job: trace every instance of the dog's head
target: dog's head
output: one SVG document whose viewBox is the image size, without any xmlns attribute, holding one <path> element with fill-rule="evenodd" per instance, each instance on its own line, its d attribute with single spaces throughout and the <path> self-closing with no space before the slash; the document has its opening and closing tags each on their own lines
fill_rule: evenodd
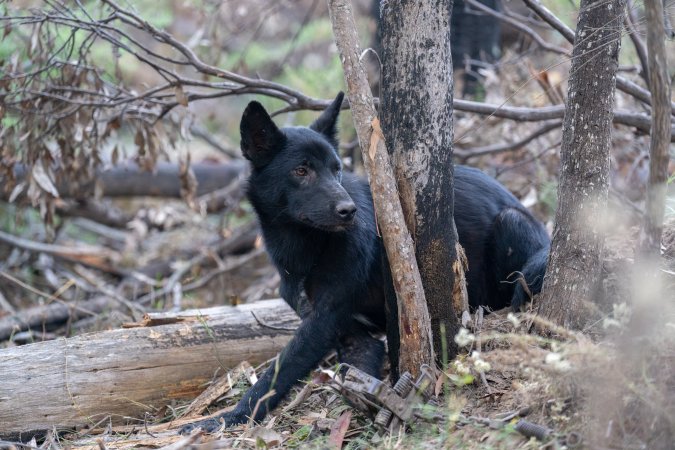
<svg viewBox="0 0 675 450">
<path fill-rule="evenodd" d="M 342 165 L 337 150 L 337 122 L 344 95 L 341 91 L 331 104 L 314 123 L 307 127 L 292 127 L 279 129 L 261 104 L 254 101 L 249 103 L 242 116 L 240 127 L 242 153 L 252 163 L 253 170 L 249 185 L 249 195 L 260 216 L 268 216 L 270 220 L 295 222 L 326 231 L 341 231 L 353 224 L 357 209 L 353 200 L 342 185 Z"/>
</svg>

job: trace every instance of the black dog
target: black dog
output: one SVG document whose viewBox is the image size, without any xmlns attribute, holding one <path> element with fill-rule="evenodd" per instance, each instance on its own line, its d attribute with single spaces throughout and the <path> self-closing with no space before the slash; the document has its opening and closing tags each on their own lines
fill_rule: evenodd
<svg viewBox="0 0 675 450">
<path fill-rule="evenodd" d="M 260 398 L 274 388 L 275 393 L 259 404 L 254 420 L 259 421 L 333 349 L 337 349 L 339 360 L 379 377 L 384 351 L 383 343 L 371 336 L 371 332 L 385 330 L 384 281 L 381 260 L 383 248 L 377 233 L 371 194 L 366 181 L 350 173 L 343 173 L 337 151 L 336 124 L 343 98 L 342 92 L 310 127 L 278 128 L 258 102 L 251 102 L 244 112 L 240 127 L 242 152 L 252 165 L 248 196 L 259 218 L 267 250 L 281 277 L 281 295 L 301 316 L 302 322 L 294 337 L 280 355 L 277 361 L 243 397 L 234 409 L 220 416 L 227 426 L 247 422 Z M 485 305 L 492 309 L 510 305 L 517 308 L 529 297 L 519 283 L 504 282 L 516 272 L 521 272 L 530 285 L 531 293 L 539 292 L 544 273 L 549 243 L 547 232 L 505 188 L 478 170 L 459 166 L 455 170 L 455 218 L 460 242 L 465 248 L 469 263 L 468 284 L 469 299 L 472 306 Z M 199 427 L 211 432 L 222 425 L 215 418 L 186 426 L 183 432 Z"/>
</svg>

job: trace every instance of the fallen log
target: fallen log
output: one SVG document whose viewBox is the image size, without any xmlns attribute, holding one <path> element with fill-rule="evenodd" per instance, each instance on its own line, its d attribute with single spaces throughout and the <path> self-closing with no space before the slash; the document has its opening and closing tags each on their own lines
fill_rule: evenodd
<svg viewBox="0 0 675 450">
<path fill-rule="evenodd" d="M 177 164 L 160 162 L 152 173 L 144 170 L 134 163 L 121 164 L 109 169 L 97 171 L 94 179 L 81 183 L 59 172 L 55 173 L 57 189 L 61 198 L 73 198 L 84 199 L 92 197 L 97 190 L 104 197 L 116 197 L 147 196 L 180 198 L 180 169 Z M 248 165 L 241 161 L 235 161 L 225 164 L 198 163 L 190 165 L 198 184 L 196 195 L 201 196 L 225 187 L 247 170 Z M 26 166 L 18 164 L 14 167 L 14 177 L 17 183 L 26 180 L 28 175 Z M 4 200 L 9 199 L 10 193 L 4 186 L 7 181 L 0 179 L 0 197 Z M 14 201 L 20 201 L 25 198 L 25 189 Z"/>
<path fill-rule="evenodd" d="M 85 301 L 74 303 L 55 301 L 47 304 L 24 309 L 15 313 L 0 317 L 0 342 L 9 339 L 13 334 L 29 330 L 34 330 L 39 332 L 52 330 L 68 321 L 74 321 L 103 312 L 110 309 L 119 309 L 120 302 L 110 297 L 102 296 Z"/>
<path fill-rule="evenodd" d="M 0 438 L 25 440 L 51 429 L 62 430 L 85 425 L 92 425 L 104 419 L 121 424 L 133 417 L 141 418 L 176 400 L 195 398 L 217 371 L 224 373 L 244 360 L 258 364 L 276 355 L 291 338 L 293 328 L 299 324 L 299 319 L 283 300 L 268 300 L 245 305 L 220 307 L 173 314 L 148 315 L 145 321 L 134 327 L 83 335 L 0 350 Z"/>
</svg>

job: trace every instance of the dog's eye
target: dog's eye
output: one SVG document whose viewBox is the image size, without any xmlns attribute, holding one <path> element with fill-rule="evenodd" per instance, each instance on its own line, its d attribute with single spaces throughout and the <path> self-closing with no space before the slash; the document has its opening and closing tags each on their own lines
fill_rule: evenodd
<svg viewBox="0 0 675 450">
<path fill-rule="evenodd" d="M 297 176 L 303 177 L 308 175 L 308 171 L 306 167 L 304 167 L 300 166 L 302 167 L 297 167 L 294 171 Z"/>
</svg>

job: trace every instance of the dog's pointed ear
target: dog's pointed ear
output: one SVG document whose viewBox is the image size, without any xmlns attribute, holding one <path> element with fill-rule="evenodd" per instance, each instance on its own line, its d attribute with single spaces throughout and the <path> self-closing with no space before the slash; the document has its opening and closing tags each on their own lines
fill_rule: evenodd
<svg viewBox="0 0 675 450">
<path fill-rule="evenodd" d="M 343 101 L 344 93 L 340 91 L 334 100 L 315 122 L 312 123 L 309 128 L 322 134 L 327 137 L 330 142 L 337 148 L 338 143 L 336 137 L 337 133 L 337 121 Z"/>
<path fill-rule="evenodd" d="M 251 161 L 254 167 L 258 168 L 263 166 L 270 162 L 278 150 L 285 143 L 285 136 L 278 128 L 262 105 L 258 101 L 253 101 L 248 104 L 243 114 L 240 124 L 241 141 L 240 145 L 244 156 Z"/>
</svg>

